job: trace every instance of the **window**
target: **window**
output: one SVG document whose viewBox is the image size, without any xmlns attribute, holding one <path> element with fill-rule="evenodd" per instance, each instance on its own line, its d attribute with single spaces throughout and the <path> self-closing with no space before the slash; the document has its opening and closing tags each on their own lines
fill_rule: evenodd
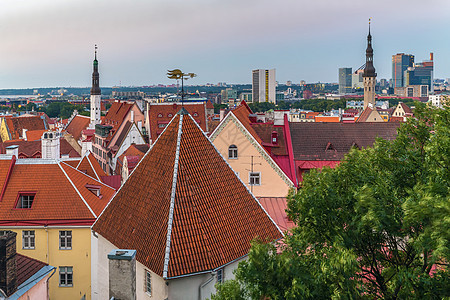
<svg viewBox="0 0 450 300">
<path fill-rule="evenodd" d="M 217 281 L 218 283 L 222 283 L 224 281 L 223 274 L 223 269 L 219 269 L 218 271 L 217 269 Z"/>
<path fill-rule="evenodd" d="M 35 195 L 36 194 L 19 194 L 19 197 L 17 203 L 16 208 L 23 209 L 30 209 L 32 206 Z"/>
<path fill-rule="evenodd" d="M 26 230 L 22 231 L 22 249 L 35 249 L 35 231 L 33 230 Z"/>
<path fill-rule="evenodd" d="M 145 271 L 145 292 L 151 296 L 152 289 L 151 288 L 151 275 L 150 271 L 146 270 Z"/>
<path fill-rule="evenodd" d="M 231 159 L 237 159 L 238 157 L 238 149 L 236 145 L 230 145 L 228 150 L 229 152 L 228 158 Z"/>
<path fill-rule="evenodd" d="M 174 114 L 169 113 L 168 116 L 169 118 L 174 116 L 172 115 Z"/>
<path fill-rule="evenodd" d="M 196 112 L 194 112 L 193 116 L 196 117 L 198 117 L 198 113 Z"/>
<path fill-rule="evenodd" d="M 72 248 L 72 231 L 59 231 L 59 249 L 64 250 L 71 250 Z"/>
<path fill-rule="evenodd" d="M 73 267 L 65 266 L 63 267 L 59 267 L 59 273 L 60 277 L 59 282 L 59 286 L 64 287 L 72 287 L 73 285 Z"/>
<path fill-rule="evenodd" d="M 158 113 L 158 116 L 159 118 L 164 116 L 160 113 L 159 115 Z"/>
<path fill-rule="evenodd" d="M 262 184 L 259 182 L 261 181 L 260 178 L 260 172 L 250 172 L 249 175 L 249 184 L 252 185 L 258 185 Z"/>
</svg>

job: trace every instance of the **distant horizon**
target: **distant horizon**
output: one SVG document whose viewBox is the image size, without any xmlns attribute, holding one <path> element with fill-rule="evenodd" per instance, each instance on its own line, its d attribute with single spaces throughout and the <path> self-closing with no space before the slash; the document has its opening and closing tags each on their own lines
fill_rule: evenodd
<svg viewBox="0 0 450 300">
<path fill-rule="evenodd" d="M 269 0 L 230 0 L 152 1 L 136 0 L 126 5 L 120 0 L 72 0 L 56 2 L 51 0 L 4 0 L 0 11 L 2 44 L 0 48 L 0 89 L 18 89 L 38 87 L 77 87 L 90 86 L 94 53 L 94 44 L 98 45 L 100 84 L 106 86 L 149 86 L 155 84 L 172 84 L 166 76 L 167 70 L 177 68 L 187 72 L 194 72 L 199 76 L 189 80 L 188 85 L 203 85 L 207 83 L 230 82 L 237 84 L 249 84 L 253 68 L 276 69 L 276 80 L 281 83 L 289 80 L 296 84 L 303 80 L 309 83 L 338 83 L 338 68 L 351 66 L 354 71 L 364 64 L 368 29 L 368 18 L 372 17 L 371 32 L 373 39 L 374 63 L 379 79 L 391 79 L 392 67 L 391 56 L 399 52 L 413 54 L 417 62 L 427 60 L 430 52 L 434 53 L 434 78 L 450 78 L 450 41 L 445 38 L 450 24 L 450 0 L 380 0 L 375 2 L 367 0 L 319 0 L 312 2 L 308 0 L 283 0 L 276 2 Z"/>
</svg>

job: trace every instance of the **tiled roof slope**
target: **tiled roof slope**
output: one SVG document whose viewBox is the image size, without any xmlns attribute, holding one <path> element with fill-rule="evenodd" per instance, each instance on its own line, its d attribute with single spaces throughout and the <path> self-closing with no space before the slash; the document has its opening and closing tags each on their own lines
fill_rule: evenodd
<svg viewBox="0 0 450 300">
<path fill-rule="evenodd" d="M 11 117 L 5 119 L 8 129 L 11 135 L 12 140 L 21 138 L 22 136 L 23 129 L 32 130 L 43 130 L 47 127 L 44 120 L 39 116 L 28 116 L 24 117 Z"/>
<path fill-rule="evenodd" d="M 21 254 L 17 253 L 16 255 L 17 281 L 17 286 L 19 286 L 43 267 L 48 265 L 48 264 Z"/>
<path fill-rule="evenodd" d="M 113 195 L 115 190 L 66 164 L 63 162 L 57 162 L 53 160 L 32 159 L 18 159 L 13 167 L 10 178 L 2 183 L 4 190 L 4 194 L 0 202 L 0 222 L 15 222 L 53 220 L 94 220 L 101 212 Z M 35 193 L 35 197 L 31 209 L 16 209 L 15 206 L 20 192 Z M 101 197 L 97 197 L 94 193 L 90 191 L 86 185 L 100 187 L 100 191 Z M 9 160 L 0 159 L 0 163 L 4 162 Z M 0 177 L 3 176 L 3 167 Z"/>
<path fill-rule="evenodd" d="M 102 121 L 102 124 L 107 125 L 112 125 L 114 128 L 121 125 L 128 112 L 134 104 L 121 101 L 116 101 L 118 102 L 113 102 L 105 117 Z"/>
<path fill-rule="evenodd" d="M 397 135 L 398 123 L 380 122 L 382 123 L 320 123 L 294 122 L 289 124 L 295 160 L 341 160 L 344 156 L 353 147 L 359 148 L 372 146 L 376 137 L 378 137 L 389 140 L 393 140 Z"/>
<path fill-rule="evenodd" d="M 87 153 L 82 159 L 76 167 L 76 169 L 77 169 L 90 176 L 98 180 L 101 180 L 101 176 L 107 176 L 107 175 L 96 160 L 91 152 L 87 152 Z M 70 162 L 69 165 L 71 165 Z"/>
<path fill-rule="evenodd" d="M 41 149 L 41 140 L 30 141 L 20 140 L 12 140 L 0 143 L 0 154 L 6 154 L 6 147 L 14 145 L 18 145 L 19 158 L 39 158 L 42 156 Z M 70 145 L 68 141 L 61 137 L 60 142 L 60 155 L 69 155 L 69 157 L 80 157 L 77 151 Z"/>
<path fill-rule="evenodd" d="M 264 143 L 264 145 L 270 144 L 271 149 L 271 153 L 275 155 L 288 155 L 284 135 L 283 128 L 275 126 L 270 123 L 254 123 L 256 124 L 251 124 L 251 126 Z M 277 137 L 278 141 L 277 145 L 272 144 L 272 133 L 273 131 L 277 132 Z"/>
<path fill-rule="evenodd" d="M 90 117 L 81 115 L 76 115 L 71 121 L 66 128 L 66 131 L 71 134 L 76 141 L 80 139 L 82 135 L 82 131 L 86 129 L 89 125 L 90 121 Z"/>
<path fill-rule="evenodd" d="M 286 212 L 287 206 L 287 197 L 260 197 L 259 200 L 261 204 L 267 212 L 277 224 L 283 231 L 289 230 L 295 227 L 295 223 L 289 219 Z"/>
<path fill-rule="evenodd" d="M 123 166 L 124 158 L 129 156 L 138 157 L 139 157 L 139 160 L 143 157 L 148 150 L 150 145 L 146 144 L 133 144 L 128 147 L 128 148 L 123 154 L 118 157 L 116 167 L 116 174 L 120 174 L 122 166 Z"/>
<path fill-rule="evenodd" d="M 164 278 L 169 278 L 212 270 L 241 257 L 248 253 L 251 240 L 257 236 L 273 240 L 283 237 L 278 228 L 238 178 L 188 113 L 175 117 L 153 146 L 147 153 L 92 228 L 117 247 L 137 250 L 137 260 Z"/>
<path fill-rule="evenodd" d="M 42 136 L 46 130 L 28 130 L 26 133 L 27 141 L 35 141 L 41 139 Z"/>
<path fill-rule="evenodd" d="M 357 118 L 356 122 L 366 122 L 369 117 L 373 111 L 373 109 L 369 107 L 366 107 L 362 112 L 358 119 Z"/>
</svg>

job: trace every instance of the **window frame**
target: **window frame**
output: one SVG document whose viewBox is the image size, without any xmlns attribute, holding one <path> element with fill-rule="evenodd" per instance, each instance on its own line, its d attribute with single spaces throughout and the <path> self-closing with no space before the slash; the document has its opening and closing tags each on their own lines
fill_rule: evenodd
<svg viewBox="0 0 450 300">
<path fill-rule="evenodd" d="M 59 287 L 73 287 L 73 266 L 60 266 L 59 269 Z M 68 283 L 69 279 L 69 275 L 71 276 L 70 281 L 71 279 L 71 283 Z M 64 279 L 65 283 L 62 283 L 63 276 L 64 276 Z M 70 272 L 69 270 L 70 267 Z"/>
<path fill-rule="evenodd" d="M 238 159 L 238 147 L 234 144 L 233 144 L 228 147 L 228 159 Z"/>
<path fill-rule="evenodd" d="M 254 186 L 260 186 L 261 184 L 261 172 L 249 172 L 249 185 Z M 258 178 L 258 183 L 252 183 L 252 177 L 253 179 Z"/>
<path fill-rule="evenodd" d="M 59 233 L 59 249 L 62 250 L 72 250 L 72 231 L 70 230 L 60 230 Z M 62 246 L 62 241 L 64 241 L 65 245 L 66 246 Z M 65 233 L 64 237 L 63 235 L 62 237 L 62 233 Z M 70 233 L 69 235 L 66 233 Z M 69 246 L 67 245 L 70 244 Z"/>
<path fill-rule="evenodd" d="M 25 250 L 34 250 L 35 248 L 35 230 L 22 230 L 22 249 Z"/>
<path fill-rule="evenodd" d="M 220 284 L 224 282 L 224 275 L 223 268 L 221 268 L 216 271 L 216 282 Z"/>
<path fill-rule="evenodd" d="M 151 272 L 149 270 L 145 269 L 144 286 L 144 290 L 147 295 L 152 296 L 152 291 L 151 278 L 152 280 Z"/>
<path fill-rule="evenodd" d="M 36 196 L 36 192 L 19 192 L 14 206 L 15 209 L 32 209 Z M 23 197 L 33 197 L 29 206 L 30 207 L 19 207 L 19 204 L 24 204 L 23 203 Z M 27 201 L 29 202 L 30 200 L 28 199 Z M 22 206 L 24 205 L 20 205 Z"/>
</svg>

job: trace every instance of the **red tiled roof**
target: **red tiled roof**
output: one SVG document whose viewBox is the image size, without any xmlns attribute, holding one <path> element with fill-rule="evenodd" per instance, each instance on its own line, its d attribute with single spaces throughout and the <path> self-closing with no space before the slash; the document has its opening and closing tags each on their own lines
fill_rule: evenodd
<svg viewBox="0 0 450 300">
<path fill-rule="evenodd" d="M 295 223 L 288 219 L 286 211 L 287 207 L 287 198 L 283 197 L 260 197 L 259 201 L 266 211 L 283 231 L 288 230 L 295 227 Z"/>
<path fill-rule="evenodd" d="M 412 114 L 413 112 L 409 106 L 402 102 L 398 103 L 400 104 L 406 115 L 407 114 Z"/>
<path fill-rule="evenodd" d="M 38 260 L 29 257 L 18 253 L 16 253 L 16 262 L 17 286 L 21 285 L 24 282 L 36 273 L 43 267 L 48 265 L 48 264 Z"/>
<path fill-rule="evenodd" d="M 133 105 L 133 103 L 131 103 L 120 101 L 116 101 L 118 102 L 113 102 L 112 105 L 105 116 L 105 117 L 102 121 L 103 126 L 104 125 L 110 125 L 114 128 L 121 125 L 126 116 Z"/>
<path fill-rule="evenodd" d="M 372 108 L 368 107 L 366 107 L 362 112 L 356 121 L 357 122 L 366 122 L 373 110 Z"/>
<path fill-rule="evenodd" d="M 27 141 L 35 141 L 41 139 L 42 136 L 44 132 L 48 131 L 46 130 L 28 130 L 26 133 Z"/>
<path fill-rule="evenodd" d="M 101 176 L 108 176 L 100 166 L 97 160 L 96 160 L 91 152 L 87 152 L 89 153 L 82 158 L 82 159 L 76 167 L 76 169 L 81 171 L 86 174 L 96 179 L 101 181 Z"/>
<path fill-rule="evenodd" d="M 78 141 L 82 135 L 82 131 L 86 129 L 89 125 L 90 121 L 90 117 L 81 115 L 76 115 L 71 121 L 66 128 L 66 131 L 71 134 L 76 141 Z"/>
<path fill-rule="evenodd" d="M 116 165 L 116 174 L 121 174 L 121 169 L 123 165 L 124 159 L 127 156 L 132 156 L 139 157 L 139 160 L 143 157 L 148 150 L 150 145 L 146 144 L 142 144 L 136 145 L 137 144 L 132 144 L 128 149 L 124 151 L 124 153 L 118 157 Z"/>
<path fill-rule="evenodd" d="M 163 129 L 158 126 L 164 124 L 168 124 L 179 110 L 182 106 L 181 103 L 161 103 L 157 104 L 150 104 L 149 106 L 148 115 L 150 132 L 149 135 L 150 139 L 154 142 Z M 191 114 L 196 121 L 199 121 L 199 124 L 203 131 L 206 131 L 206 121 L 207 119 L 205 113 L 205 103 L 184 103 L 183 107 Z"/>
<path fill-rule="evenodd" d="M 297 122 L 289 123 L 295 161 L 296 160 L 339 160 L 343 159 L 344 155 L 349 152 L 351 148 L 355 146 L 359 148 L 372 146 L 376 137 L 383 138 L 389 140 L 395 139 L 399 125 L 398 123 L 383 122 L 377 123 L 319 123 Z"/>
<path fill-rule="evenodd" d="M 145 156 L 93 226 L 93 230 L 99 233 L 117 247 L 137 250 L 137 260 L 159 275 L 168 278 L 216 269 L 247 254 L 250 248 L 250 241 L 257 236 L 273 240 L 281 238 L 282 234 L 250 193 L 189 115 L 176 116 Z M 167 227 L 170 219 L 171 231 Z M 166 241 L 169 249 L 166 255 Z M 179 148 L 179 157 L 177 157 L 177 148 Z"/>
<path fill-rule="evenodd" d="M 265 145 L 270 145 L 271 153 L 275 155 L 287 155 L 287 151 L 286 146 L 284 135 L 283 128 L 269 123 L 255 123 L 250 125 L 255 131 Z M 277 136 L 278 142 L 276 145 L 272 144 L 272 133 L 273 131 L 277 132 Z"/>
<path fill-rule="evenodd" d="M 6 147 L 14 145 L 18 145 L 19 158 L 42 158 L 41 151 L 41 140 L 32 141 L 18 140 L 13 141 L 12 140 L 0 143 L 0 154 L 6 154 Z M 69 157 L 80 157 L 77 151 L 63 138 L 60 139 L 60 155 L 69 155 Z"/>
<path fill-rule="evenodd" d="M 246 101 L 242 101 L 242 104 L 240 105 L 235 109 L 230 112 L 231 114 L 232 112 L 247 130 L 258 142 L 258 143 L 262 145 L 262 141 L 261 139 L 253 128 L 252 128 L 249 116 L 252 112 L 251 110 L 245 102 Z"/>
<path fill-rule="evenodd" d="M 26 116 L 22 117 L 11 117 L 5 118 L 6 124 L 11 135 L 11 139 L 18 139 L 22 137 L 23 129 L 32 130 L 45 130 L 47 126 L 44 120 L 39 116 Z"/>
<path fill-rule="evenodd" d="M 95 220 L 95 215 L 99 215 L 113 195 L 115 190 L 108 186 L 92 178 L 63 162 L 47 161 L 41 160 L 33 162 L 28 162 L 25 160 L 17 160 L 14 166 L 10 177 L 4 189 L 4 194 L 2 199 L 0 199 L 0 222 L 6 223 L 17 222 L 52 220 Z M 19 209 L 15 208 L 17 198 L 20 192 L 28 192 L 35 193 L 35 197 L 31 209 Z M 86 185 L 96 185 L 101 186 L 100 192 L 103 197 L 97 197 L 93 192 L 89 191 Z M 5 160 L 0 160 L 2 164 Z"/>
</svg>

